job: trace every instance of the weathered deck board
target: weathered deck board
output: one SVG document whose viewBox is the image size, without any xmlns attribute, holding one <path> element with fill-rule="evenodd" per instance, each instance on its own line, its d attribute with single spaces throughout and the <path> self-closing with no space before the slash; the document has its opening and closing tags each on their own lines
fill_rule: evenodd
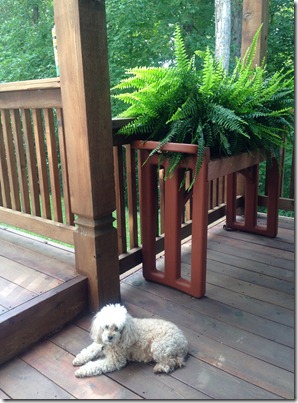
<svg viewBox="0 0 298 403">
<path fill-rule="evenodd" d="M 224 238 L 230 238 L 247 241 L 259 245 L 270 246 L 274 248 L 278 248 L 294 252 L 293 235 L 292 231 L 289 229 L 279 228 L 278 235 L 276 238 L 260 237 L 256 238 L 253 234 L 245 232 L 235 231 L 224 231 Z M 221 227 L 216 226 L 209 229 L 210 236 L 212 234 L 218 235 L 223 234 Z"/>
<path fill-rule="evenodd" d="M 199 300 L 176 290 L 144 280 L 140 270 L 135 270 L 121 280 L 121 299 L 131 314 L 140 317 L 156 317 L 171 320 L 181 327 L 188 339 L 190 348 L 185 368 L 175 371 L 170 375 L 154 375 L 151 364 L 131 363 L 120 371 L 94 378 L 78 379 L 74 377 L 75 368 L 71 364 L 74 355 L 90 343 L 89 332 L 92 315 L 85 315 L 35 347 L 0 367 L 0 397 L 31 399 L 41 398 L 122 399 L 279 399 L 293 399 L 295 394 L 294 369 L 294 249 L 294 223 L 292 219 L 283 218 L 278 221 L 280 230 L 276 240 L 239 232 L 224 232 L 221 222 L 209 229 L 207 280 L 206 296 Z M 189 275 L 190 269 L 188 264 L 191 251 L 191 242 L 183 244 L 183 276 Z M 57 257 L 49 244 L 43 253 L 52 259 Z M 61 262 L 70 264 L 68 255 L 64 257 L 61 249 L 57 255 Z M 26 247 L 35 253 L 39 250 L 32 239 Z M 162 265 L 163 258 L 159 257 L 158 264 Z M 17 247 L 23 247 L 21 241 Z"/>
<path fill-rule="evenodd" d="M 293 347 L 294 335 L 293 328 L 272 321 L 265 318 L 260 317 L 255 314 L 249 313 L 242 310 L 237 307 L 233 307 L 208 298 L 207 302 L 205 298 L 199 305 L 193 300 L 188 301 L 176 296 L 173 298 L 173 302 L 181 301 L 182 304 L 199 312 L 215 319 L 222 321 L 226 324 L 240 328 L 246 331 L 251 331 L 253 328 L 255 334 L 265 337 L 270 340 L 276 341 L 286 346 Z M 170 295 L 168 299 L 172 299 Z"/>
<path fill-rule="evenodd" d="M 37 296 L 37 294 L 29 291 L 7 280 L 0 278 L 0 304 L 4 306 L 5 308 L 10 309 L 14 308 L 24 303 Z"/>
<path fill-rule="evenodd" d="M 73 251 L 65 247 L 61 247 L 57 244 L 51 244 L 42 239 L 32 236 L 4 227 L 0 227 L 0 304 L 4 309 L 0 309 L 0 316 L 7 311 L 26 303 L 76 277 Z"/>
<path fill-rule="evenodd" d="M 42 374 L 36 369 L 26 363 L 22 360 L 17 358 L 10 362 L 4 367 L 0 368 L 0 378 L 1 388 L 5 389 L 5 393 L 9 396 L 13 396 L 13 399 L 73 399 L 74 397 Z"/>
<path fill-rule="evenodd" d="M 24 265 L 35 270 L 37 270 L 47 275 L 50 273 L 51 276 L 63 281 L 70 279 L 75 277 L 74 260 L 74 253 L 65 249 L 59 248 L 59 246 L 53 246 L 45 241 L 40 240 L 36 237 L 31 236 L 29 237 L 25 234 L 19 233 L 17 234 L 11 230 L 0 228 L 0 255 L 5 257 L 13 261 Z"/>
<path fill-rule="evenodd" d="M 6 400 L 10 399 L 8 395 L 6 394 L 0 389 L 0 399 L 2 400 Z"/>
<path fill-rule="evenodd" d="M 78 275 L 75 269 L 73 250 L 49 242 L 37 237 L 28 235 L 12 229 L 0 227 L 0 341 L 2 347 L 0 351 L 0 364 L 8 360 L 45 336 L 60 328 L 87 308 L 87 283 L 86 278 Z"/>
<path fill-rule="evenodd" d="M 0 255 L 1 277 L 17 285 L 35 293 L 39 294 L 47 291 L 58 286 L 62 281 L 52 277 L 44 274 L 38 271 L 25 266 Z"/>
<path fill-rule="evenodd" d="M 285 308 L 276 306 L 272 310 L 272 304 L 262 301 L 261 305 L 260 301 L 254 298 L 240 294 L 236 291 L 232 291 L 225 288 L 208 283 L 208 297 L 211 299 L 227 305 L 229 306 L 236 307 L 246 312 L 252 313 L 257 316 L 261 318 L 269 319 L 275 322 L 281 323 L 286 325 L 292 327 L 294 326 L 294 322 L 293 311 Z"/>
<path fill-rule="evenodd" d="M 236 268 L 245 269 L 254 273 L 256 277 L 255 281 L 261 275 L 268 275 L 275 278 L 280 279 L 291 282 L 293 284 L 294 275 L 294 271 L 278 267 L 271 266 L 269 263 L 258 262 L 258 265 L 253 264 L 250 260 L 236 256 L 235 256 L 214 250 L 209 249 L 208 252 L 209 259 L 208 263 L 210 266 L 209 270 L 212 269 L 211 263 L 210 261 L 224 262 L 224 263 L 229 265 L 231 268 L 236 267 Z M 239 272 L 242 273 L 242 271 Z"/>
<path fill-rule="evenodd" d="M 228 255 L 232 255 L 237 257 L 244 258 L 250 261 L 255 261 L 267 264 L 273 266 L 283 268 L 287 270 L 294 270 L 294 253 L 282 250 L 277 250 L 271 247 L 267 247 L 263 245 L 253 244 L 253 248 L 248 242 L 241 242 L 241 248 L 239 248 L 239 244 L 237 239 L 232 239 L 224 236 L 212 235 L 208 240 L 208 248 L 212 250 L 219 251 Z"/>
<path fill-rule="evenodd" d="M 73 360 L 73 356 L 68 352 L 49 341 L 45 341 L 44 344 L 37 347 L 32 351 L 26 354 L 22 355 L 22 360 L 24 361 L 32 367 L 36 368 L 39 372 L 63 389 L 72 391 L 72 395 L 79 399 L 85 399 L 96 398 L 99 396 L 106 399 L 127 399 L 136 397 L 135 394 L 125 389 L 120 385 L 114 384 L 108 377 L 104 376 L 100 377 L 94 383 L 94 379 L 84 379 L 80 383 L 73 375 L 73 367 L 68 364 Z"/>
</svg>

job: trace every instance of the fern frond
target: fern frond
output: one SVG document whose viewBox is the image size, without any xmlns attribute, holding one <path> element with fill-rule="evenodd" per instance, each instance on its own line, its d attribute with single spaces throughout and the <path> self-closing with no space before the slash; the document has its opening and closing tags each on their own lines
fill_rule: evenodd
<svg viewBox="0 0 298 403">
<path fill-rule="evenodd" d="M 207 95 L 211 93 L 211 89 L 213 85 L 214 71 L 214 59 L 211 54 L 209 47 L 207 47 L 205 54 L 202 73 L 202 83 L 200 87 L 199 88 L 199 92 L 203 94 L 207 94 Z"/>
<path fill-rule="evenodd" d="M 243 127 L 247 124 L 242 118 L 238 116 L 231 110 L 220 105 L 214 104 L 211 108 L 212 118 L 211 116 L 212 122 L 216 124 L 222 128 L 229 131 L 241 134 L 244 136 L 248 137 L 247 133 L 244 131 Z"/>
<path fill-rule="evenodd" d="M 183 73 L 187 71 L 191 68 L 192 64 L 192 62 L 188 57 L 182 37 L 181 31 L 179 26 L 176 26 L 176 29 L 174 35 L 174 45 L 175 63 L 177 67 L 179 73 Z"/>
<path fill-rule="evenodd" d="M 222 132 L 220 132 L 220 147 L 224 152 L 225 155 L 231 155 L 231 146 L 229 141 L 226 135 Z"/>
<path fill-rule="evenodd" d="M 195 93 L 190 94 L 186 100 L 176 111 L 171 117 L 168 121 L 167 123 L 169 123 L 175 120 L 182 120 L 196 114 L 198 110 L 198 106 L 195 91 L 193 92 Z"/>
<path fill-rule="evenodd" d="M 209 123 L 205 123 L 202 129 L 201 125 L 200 128 L 204 134 L 204 141 L 205 147 L 210 147 L 214 146 L 214 142 L 212 128 L 210 124 Z"/>
</svg>

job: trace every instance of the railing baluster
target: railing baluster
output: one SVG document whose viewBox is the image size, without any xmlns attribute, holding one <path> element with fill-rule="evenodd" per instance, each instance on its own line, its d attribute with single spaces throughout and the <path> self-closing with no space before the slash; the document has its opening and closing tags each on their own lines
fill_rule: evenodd
<svg viewBox="0 0 298 403">
<path fill-rule="evenodd" d="M 63 113 L 61 107 L 56 109 L 57 120 L 58 132 L 59 142 L 60 154 L 61 168 L 62 184 L 64 204 L 65 220 L 67 225 L 74 225 L 74 215 L 71 210 L 70 194 L 69 187 L 69 177 L 67 161 L 65 141 L 63 121 Z"/>
<path fill-rule="evenodd" d="M 211 180 L 213 181 L 210 181 L 209 190 L 208 208 L 208 210 L 213 209 L 214 205 L 214 200 L 216 196 L 215 191 L 215 180 Z"/>
<path fill-rule="evenodd" d="M 8 175 L 10 187 L 12 209 L 17 211 L 21 211 L 21 206 L 19 194 L 19 188 L 18 183 L 16 162 L 15 157 L 15 153 L 12 134 L 10 115 L 8 110 L 5 109 L 1 111 L 2 122 L 3 128 L 3 134 L 4 144 L 6 151 L 7 165 L 8 171 Z"/>
<path fill-rule="evenodd" d="M 226 177 L 222 177 L 223 178 L 220 178 L 219 195 L 219 204 L 221 204 L 225 202 L 226 200 L 226 196 L 225 192 L 226 186 Z"/>
<path fill-rule="evenodd" d="M 40 217 L 41 213 L 39 196 L 38 179 L 36 163 L 36 159 L 34 147 L 34 141 L 32 128 L 31 121 L 30 110 L 26 109 L 22 109 L 21 112 L 23 128 L 24 140 L 26 152 L 27 168 L 30 193 L 31 209 L 33 215 Z"/>
<path fill-rule="evenodd" d="M 0 187 L 1 195 L 1 206 L 8 208 L 12 208 L 10 190 L 9 182 L 8 177 L 8 171 L 6 155 L 4 143 L 4 139 L 3 137 L 4 135 L 2 127 L 2 123 L 3 119 L 1 119 L 0 122 L 0 181 L 1 189 Z"/>
<path fill-rule="evenodd" d="M 131 145 L 126 145 L 126 149 L 127 185 L 128 202 L 129 222 L 130 244 L 131 249 L 138 246 L 138 237 L 137 216 L 137 209 L 136 186 L 136 174 L 135 151 L 131 149 Z"/>
<path fill-rule="evenodd" d="M 141 169 L 142 165 L 141 160 L 140 150 L 137 150 L 137 168 L 136 172 L 138 172 L 138 185 L 139 195 L 141 194 L 142 190 L 141 173 Z M 142 206 L 142 202 L 140 197 L 139 196 L 138 201 L 140 215 L 140 219 L 142 219 L 141 216 Z M 142 236 L 141 238 L 141 244 L 142 242 Z M 141 229 L 140 227 L 140 231 L 141 233 Z"/>
<path fill-rule="evenodd" d="M 122 150 L 122 145 L 113 147 L 114 169 L 116 201 L 117 229 L 118 241 L 118 251 L 119 255 L 127 252 L 126 226 L 125 208 L 124 183 L 123 157 Z"/>
<path fill-rule="evenodd" d="M 164 175 L 165 173 L 163 168 L 162 167 L 159 171 L 159 200 L 160 212 L 159 216 L 160 224 L 159 234 L 156 234 L 157 236 L 164 233 L 164 222 L 165 202 L 165 192 Z"/>
<path fill-rule="evenodd" d="M 288 197 L 291 199 L 294 199 L 294 190 L 295 172 L 294 168 L 295 164 L 294 165 L 295 157 L 295 144 L 293 145 L 292 156 L 291 174 L 290 180 L 289 193 Z"/>
<path fill-rule="evenodd" d="M 191 220 L 192 216 L 192 198 L 191 196 L 187 202 L 186 201 L 185 208 L 185 220 L 186 222 Z M 186 172 L 186 180 L 185 185 L 186 189 L 188 189 L 191 183 L 191 172 L 190 170 Z"/>
<path fill-rule="evenodd" d="M 21 210 L 26 213 L 30 213 L 30 207 L 29 192 L 27 176 L 26 167 L 26 162 L 24 146 L 20 116 L 20 113 L 18 109 L 11 109 L 10 112 L 13 137 L 14 141 L 17 172 L 18 172 L 18 179 L 20 196 L 21 202 Z"/>
<path fill-rule="evenodd" d="M 60 181 L 59 179 L 58 162 L 57 146 L 56 144 L 54 122 L 53 109 L 44 109 L 45 132 L 46 138 L 48 157 L 49 175 L 51 187 L 51 196 L 53 211 L 54 221 L 63 222 L 61 202 Z"/>
<path fill-rule="evenodd" d="M 51 212 L 49 191 L 47 171 L 46 160 L 46 156 L 44 140 L 44 135 L 43 131 L 41 109 L 33 109 L 32 111 L 34 132 L 35 139 L 36 153 L 38 170 L 39 182 L 40 195 L 41 199 L 42 211 L 42 217 L 49 219 L 51 219 Z"/>
</svg>

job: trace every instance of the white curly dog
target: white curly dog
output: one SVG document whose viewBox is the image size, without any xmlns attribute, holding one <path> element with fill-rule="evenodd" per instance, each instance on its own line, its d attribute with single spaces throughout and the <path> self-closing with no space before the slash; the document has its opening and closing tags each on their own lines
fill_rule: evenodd
<svg viewBox="0 0 298 403">
<path fill-rule="evenodd" d="M 185 362 L 185 358 L 188 352 L 188 343 L 182 331 L 174 324 L 165 320 L 155 319 L 144 319 L 132 318 L 128 313 L 125 307 L 119 304 L 112 304 L 104 306 L 95 316 L 92 323 L 90 333 L 93 343 L 78 354 L 73 361 L 74 366 L 82 365 L 75 373 L 76 377 L 82 377 L 93 376 L 121 369 L 130 361 L 149 362 L 154 361 L 157 363 L 152 370 L 156 373 L 164 372 L 168 373 L 177 368 L 184 366 Z"/>
</svg>

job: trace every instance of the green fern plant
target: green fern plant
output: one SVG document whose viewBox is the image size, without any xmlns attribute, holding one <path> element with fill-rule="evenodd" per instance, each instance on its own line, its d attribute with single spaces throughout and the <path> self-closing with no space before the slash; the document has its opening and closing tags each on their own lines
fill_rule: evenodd
<svg viewBox="0 0 298 403">
<path fill-rule="evenodd" d="M 129 77 L 121 81 L 113 90 L 127 91 L 113 96 L 130 105 L 121 116 L 135 119 L 119 130 L 124 135 L 138 134 L 149 140 L 156 140 L 160 142 L 158 146 L 151 154 L 157 153 L 164 144 L 171 142 L 196 144 L 198 148 L 197 163 L 192 185 L 201 166 L 205 147 L 210 147 L 212 157 L 235 155 L 245 151 L 262 150 L 269 155 L 274 154 L 278 159 L 280 148 L 285 146 L 287 138 L 293 138 L 294 118 L 293 113 L 294 85 L 292 72 L 286 74 L 281 70 L 270 76 L 267 75 L 265 66 L 254 66 L 253 61 L 261 28 L 257 32 L 243 59 L 238 59 L 234 71 L 229 74 L 215 58 L 209 48 L 204 51 L 197 51 L 190 59 L 187 55 L 180 30 L 177 26 L 174 37 L 174 59 L 171 67 L 145 68 L 134 68 L 127 71 Z M 174 156 L 166 155 L 171 160 L 165 177 L 170 175 L 185 157 L 182 153 Z M 201 70 L 195 68 L 195 57 L 201 58 L 203 62 Z"/>
</svg>

